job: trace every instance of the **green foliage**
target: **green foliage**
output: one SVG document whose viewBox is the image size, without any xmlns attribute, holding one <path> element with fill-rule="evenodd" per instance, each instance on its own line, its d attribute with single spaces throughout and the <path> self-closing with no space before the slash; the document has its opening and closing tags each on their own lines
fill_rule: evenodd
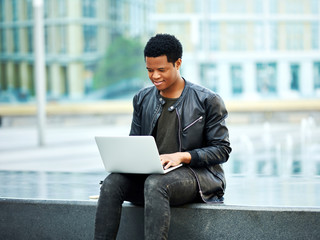
<svg viewBox="0 0 320 240">
<path fill-rule="evenodd" d="M 146 75 L 145 65 L 143 57 L 143 47 L 141 44 L 141 42 L 135 39 L 130 39 L 122 37 L 119 37 L 113 41 L 108 48 L 105 57 L 101 61 L 96 72 L 95 71 L 93 86 L 96 89 L 100 89 L 114 84 L 119 83 L 125 80 L 136 79 L 143 79 Z"/>
</svg>

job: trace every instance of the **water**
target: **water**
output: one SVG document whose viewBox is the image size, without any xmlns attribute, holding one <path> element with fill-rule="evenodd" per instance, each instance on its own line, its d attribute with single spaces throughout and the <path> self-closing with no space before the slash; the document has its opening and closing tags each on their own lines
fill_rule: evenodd
<svg viewBox="0 0 320 240">
<path fill-rule="evenodd" d="M 89 200 L 90 196 L 94 196 L 99 194 L 100 181 L 104 179 L 108 174 L 104 172 L 78 173 L 70 172 L 48 172 L 26 171 L 0 171 L 0 177 L 2 184 L 0 188 L 0 197 L 24 198 L 41 199 L 54 199 Z"/>
<path fill-rule="evenodd" d="M 0 197 L 4 197 L 36 199 L 83 200 L 88 200 L 99 195 L 99 183 L 108 175 L 104 172 L 79 173 L 63 172 L 9 171 L 0 171 L 0 177 L 2 184 L 0 188 Z M 238 176 L 228 176 L 227 181 L 227 188 L 225 196 L 225 204 L 231 205 L 254 206 L 273 206 L 320 207 L 320 178 L 310 178 L 292 177 L 288 178 L 270 177 L 258 177 L 254 179 Z"/>
<path fill-rule="evenodd" d="M 263 123 L 265 124 L 230 126 L 230 138 L 233 149 L 230 159 L 224 166 L 227 178 L 227 189 L 225 195 L 225 203 L 231 205 L 264 206 L 297 206 L 320 207 L 320 129 L 313 118 L 303 119 L 300 125 Z M 50 199 L 89 200 L 91 196 L 97 196 L 99 192 L 100 182 L 107 175 L 104 171 L 93 137 L 97 135 L 128 135 L 128 127 L 118 126 L 100 126 L 78 127 L 52 127 L 47 129 L 46 136 L 47 145 L 43 148 L 37 148 L 36 129 L 30 128 L 1 128 L 0 133 L 0 197 Z"/>
</svg>

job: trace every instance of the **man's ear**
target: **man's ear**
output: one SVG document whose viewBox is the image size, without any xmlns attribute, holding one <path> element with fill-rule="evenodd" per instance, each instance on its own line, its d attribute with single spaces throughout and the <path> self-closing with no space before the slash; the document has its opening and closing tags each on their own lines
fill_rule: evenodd
<svg viewBox="0 0 320 240">
<path fill-rule="evenodd" d="M 175 66 L 177 70 L 179 70 L 181 66 L 182 62 L 182 59 L 180 58 L 175 62 Z"/>
</svg>

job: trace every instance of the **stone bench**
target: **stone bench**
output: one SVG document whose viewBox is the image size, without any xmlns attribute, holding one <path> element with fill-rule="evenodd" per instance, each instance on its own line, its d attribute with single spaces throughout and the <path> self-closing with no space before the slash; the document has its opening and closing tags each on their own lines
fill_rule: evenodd
<svg viewBox="0 0 320 240">
<path fill-rule="evenodd" d="M 320 239 L 320 208 L 253 207 L 245 206 L 230 206 L 222 204 L 217 205 L 201 204 L 189 204 L 179 207 L 172 208 L 172 217 L 169 238 L 175 240 L 184 239 L 229 239 L 274 239 Z M 0 239 L 65 239 L 70 240 L 93 239 L 94 221 L 97 202 L 92 201 L 41 200 L 0 198 Z M 122 217 L 118 239 L 143 239 L 143 208 L 135 206 L 129 203 L 124 203 Z"/>
</svg>

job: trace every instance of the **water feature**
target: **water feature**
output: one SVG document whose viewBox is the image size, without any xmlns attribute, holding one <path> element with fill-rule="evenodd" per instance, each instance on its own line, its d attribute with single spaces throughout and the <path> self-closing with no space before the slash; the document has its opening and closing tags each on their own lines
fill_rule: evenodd
<svg viewBox="0 0 320 240">
<path fill-rule="evenodd" d="M 280 176 L 284 177 L 300 175 L 305 177 L 316 176 L 320 175 L 319 169 L 320 157 L 320 139 L 319 130 L 316 125 L 315 121 L 311 116 L 301 121 L 300 127 L 287 125 L 287 126 L 278 125 L 274 126 L 270 123 L 266 121 L 262 126 L 256 126 L 256 131 L 241 134 L 231 139 L 233 150 L 230 159 L 225 168 L 228 174 L 246 176 L 251 178 L 257 176 Z"/>
<path fill-rule="evenodd" d="M 227 189 L 225 197 L 225 204 L 242 205 L 281 206 L 311 206 L 320 207 L 320 129 L 315 120 L 311 118 L 306 118 L 299 124 L 284 124 L 268 122 L 263 124 L 241 125 L 230 125 L 230 138 L 233 150 L 229 160 L 224 166 L 227 179 Z M 1 129 L 0 134 L 0 197 L 27 198 L 57 199 L 88 200 L 90 195 L 99 195 L 99 183 L 106 176 L 93 139 L 94 135 L 109 134 L 127 135 L 128 131 L 127 127 L 104 126 L 86 127 L 81 126 L 72 128 L 49 128 L 47 132 L 48 136 L 48 145 L 44 148 L 36 148 L 35 130 L 21 128 Z"/>
</svg>

